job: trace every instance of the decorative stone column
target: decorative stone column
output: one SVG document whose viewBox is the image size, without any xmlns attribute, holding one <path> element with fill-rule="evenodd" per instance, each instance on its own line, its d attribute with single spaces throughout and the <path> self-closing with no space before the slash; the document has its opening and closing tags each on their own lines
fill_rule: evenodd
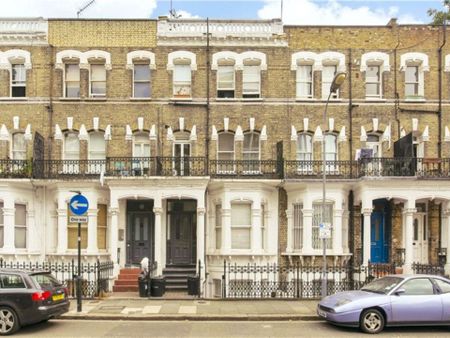
<svg viewBox="0 0 450 338">
<path fill-rule="evenodd" d="M 303 245 L 302 252 L 305 253 L 311 253 L 313 250 L 312 241 L 312 237 L 313 215 L 313 209 L 302 209 L 303 219 Z"/>
<path fill-rule="evenodd" d="M 87 253 L 90 254 L 94 254 L 98 252 L 97 231 L 98 209 L 89 209 L 87 213 L 88 217 L 87 242 Z M 95 204 L 92 205 L 96 205 L 96 202 Z"/>
<path fill-rule="evenodd" d="M 333 230 L 334 234 L 333 235 L 332 245 L 333 251 L 336 255 L 343 254 L 342 236 L 342 224 L 343 210 L 341 209 L 335 209 L 334 211 Z"/>
<path fill-rule="evenodd" d="M 154 261 L 157 262 L 157 275 L 161 275 L 162 273 L 162 268 L 163 264 L 162 259 L 162 219 L 163 209 L 159 206 L 154 206 L 153 210 L 155 217 L 155 228 L 154 239 L 155 237 L 154 246 L 155 244 L 154 251 Z"/>
<path fill-rule="evenodd" d="M 287 239 L 286 252 L 288 253 L 292 253 L 293 251 L 293 210 L 291 207 L 286 210 L 287 224 Z"/>
<path fill-rule="evenodd" d="M 262 241 L 261 235 L 262 237 L 261 228 L 261 214 L 260 203 L 253 203 L 253 205 L 255 205 L 260 208 L 251 209 L 251 221 L 252 225 L 251 238 L 251 248 L 252 254 L 256 254 L 261 253 L 262 249 Z"/>
<path fill-rule="evenodd" d="M 111 221 L 110 234 L 110 240 L 109 247 L 111 259 L 114 263 L 115 264 L 117 264 L 118 260 L 118 256 L 117 252 L 118 246 L 118 226 L 119 208 L 116 206 L 112 207 L 110 207 L 109 212 Z"/>
<path fill-rule="evenodd" d="M 412 273 L 413 253 L 413 226 L 414 214 L 417 210 L 412 206 L 415 206 L 415 202 L 408 201 L 408 202 L 403 212 L 404 216 L 405 244 L 405 260 L 403 268 L 403 273 Z"/>
<path fill-rule="evenodd" d="M 368 266 L 371 256 L 371 220 L 372 208 L 364 208 L 363 211 L 364 221 L 363 225 L 364 229 L 363 234 L 363 257 L 362 264 L 366 266 Z"/>
<path fill-rule="evenodd" d="M 4 253 L 11 253 L 11 254 L 15 253 L 15 210 L 14 201 L 11 197 L 4 200 L 3 216 L 4 224 L 4 244 L 3 249 Z"/>
<path fill-rule="evenodd" d="M 197 210 L 197 262 L 200 262 L 201 266 L 201 271 L 196 273 L 199 273 L 200 279 L 199 291 L 201 296 L 203 294 L 202 292 L 203 282 L 205 278 L 205 236 L 204 238 L 205 232 L 205 207 L 198 207 Z"/>
<path fill-rule="evenodd" d="M 222 241 L 221 254 L 229 254 L 231 249 L 231 210 L 232 209 L 228 208 L 226 209 L 222 209 Z"/>
</svg>

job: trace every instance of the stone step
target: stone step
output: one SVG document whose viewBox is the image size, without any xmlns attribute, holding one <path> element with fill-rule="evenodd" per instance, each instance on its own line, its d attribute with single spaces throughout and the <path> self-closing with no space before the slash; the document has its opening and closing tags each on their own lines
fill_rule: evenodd
<svg viewBox="0 0 450 338">
<path fill-rule="evenodd" d="M 138 285 L 138 281 L 133 279 L 134 280 L 121 279 L 119 279 L 115 281 L 114 285 L 128 285 L 133 286 Z"/>
<path fill-rule="evenodd" d="M 121 280 L 137 280 L 139 275 L 140 274 L 119 274 L 118 279 Z"/>
<path fill-rule="evenodd" d="M 138 286 L 126 285 L 114 285 L 113 288 L 113 292 L 138 292 Z"/>
</svg>

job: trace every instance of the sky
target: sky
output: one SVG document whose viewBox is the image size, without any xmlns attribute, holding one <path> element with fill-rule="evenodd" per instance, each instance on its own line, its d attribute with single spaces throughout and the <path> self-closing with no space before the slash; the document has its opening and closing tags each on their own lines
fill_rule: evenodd
<svg viewBox="0 0 450 338">
<path fill-rule="evenodd" d="M 442 0 L 299 0 L 171 0 L 95 0 L 80 14 L 80 18 L 156 18 L 163 15 L 168 15 L 171 8 L 183 18 L 238 19 L 269 19 L 282 17 L 284 24 L 299 25 L 383 25 L 387 24 L 390 18 L 396 17 L 400 24 L 429 23 L 430 19 L 427 15 L 427 9 L 432 8 L 443 10 Z M 41 16 L 45 18 L 76 18 L 78 11 L 93 0 L 0 0 L 0 17 L 36 17 Z"/>
</svg>

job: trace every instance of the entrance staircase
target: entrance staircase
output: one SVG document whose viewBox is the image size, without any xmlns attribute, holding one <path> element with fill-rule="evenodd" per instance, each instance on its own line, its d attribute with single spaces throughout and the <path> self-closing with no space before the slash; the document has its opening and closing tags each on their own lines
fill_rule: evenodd
<svg viewBox="0 0 450 338">
<path fill-rule="evenodd" d="M 187 280 L 189 276 L 196 276 L 196 265 L 167 265 L 163 270 L 163 275 L 166 280 L 166 291 L 185 291 L 187 294 Z"/>
<path fill-rule="evenodd" d="M 122 268 L 118 277 L 119 278 L 115 280 L 113 288 L 113 292 L 138 292 L 138 277 L 140 272 L 140 268 Z"/>
</svg>

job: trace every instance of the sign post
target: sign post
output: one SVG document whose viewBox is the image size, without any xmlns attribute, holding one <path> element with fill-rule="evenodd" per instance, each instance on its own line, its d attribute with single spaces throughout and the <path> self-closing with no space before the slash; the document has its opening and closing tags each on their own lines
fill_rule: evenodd
<svg viewBox="0 0 450 338">
<path fill-rule="evenodd" d="M 69 219 L 70 222 L 78 222 L 78 270 L 76 287 L 77 299 L 77 313 L 82 311 L 81 286 L 81 223 L 88 223 L 88 218 L 86 215 L 89 205 L 88 201 L 86 197 L 82 195 L 80 191 L 76 191 L 77 195 L 73 196 L 69 202 L 69 206 L 70 210 L 75 216 L 70 216 Z"/>
</svg>

